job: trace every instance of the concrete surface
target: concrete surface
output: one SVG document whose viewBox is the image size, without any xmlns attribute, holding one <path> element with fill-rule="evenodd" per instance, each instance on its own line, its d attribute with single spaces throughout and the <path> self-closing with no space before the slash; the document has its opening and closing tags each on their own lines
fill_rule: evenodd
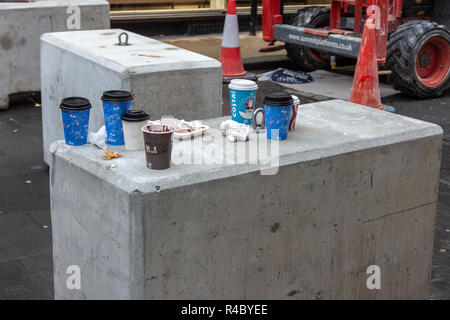
<svg viewBox="0 0 450 320">
<path fill-rule="evenodd" d="M 146 168 L 143 152 L 127 152 L 121 147 L 116 148 L 123 156 L 111 162 L 102 159 L 103 151 L 92 146 L 68 147 L 62 142 L 54 142 L 50 173 L 53 233 L 55 297 L 83 299 L 101 298 L 194 299 L 250 299 L 427 298 L 430 280 L 442 132 L 440 127 L 426 122 L 378 111 L 338 100 L 301 106 L 295 131 L 279 147 L 279 171 L 277 175 L 265 176 L 259 173 L 260 165 L 240 164 L 174 164 L 169 170 L 153 171 Z M 209 159 L 228 145 L 221 135 L 212 139 L 208 133 L 203 146 L 188 142 L 174 142 L 174 153 Z M 81 290 L 68 290 L 65 286 L 67 265 L 82 266 Z M 373 264 L 381 266 L 382 290 L 368 290 L 366 268 Z M 248 143 L 237 143 L 238 154 L 245 154 Z M 206 123 L 217 128 L 222 119 L 212 119 Z M 263 160 L 274 161 L 274 157 L 263 156 Z M 265 143 L 264 135 L 258 136 Z"/>
<path fill-rule="evenodd" d="M 0 109 L 9 108 L 9 95 L 13 93 L 36 91 L 40 91 L 40 46 L 39 39 L 42 33 L 68 30 L 67 19 L 73 15 L 72 11 L 67 12 L 69 6 L 75 5 L 80 8 L 80 29 L 100 29 L 109 28 L 109 2 L 102 0 L 51 0 L 45 1 L 39 0 L 35 2 L 23 3 L 0 3 Z"/>
<path fill-rule="evenodd" d="M 44 156 L 45 162 L 49 162 L 48 148 L 51 142 L 64 138 L 59 107 L 62 97 L 81 96 L 89 99 L 93 106 L 90 113 L 90 130 L 97 130 L 104 124 L 102 104 L 100 98 L 104 90 L 123 89 L 131 91 L 134 97 L 134 108 L 144 110 L 153 118 L 166 114 L 175 114 L 179 117 L 189 120 L 216 117 L 221 115 L 222 79 L 221 65 L 217 60 L 163 43 L 159 41 L 129 32 L 129 46 L 118 46 L 118 35 L 125 30 L 114 29 L 44 34 L 41 39 L 41 48 L 43 124 Z"/>
</svg>

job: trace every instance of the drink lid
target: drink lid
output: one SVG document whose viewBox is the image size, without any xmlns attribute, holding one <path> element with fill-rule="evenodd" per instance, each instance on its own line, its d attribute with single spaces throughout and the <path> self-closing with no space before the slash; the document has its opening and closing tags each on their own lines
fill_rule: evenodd
<svg viewBox="0 0 450 320">
<path fill-rule="evenodd" d="M 119 90 L 109 90 L 111 91 L 107 91 L 103 92 L 103 95 L 101 99 L 104 101 L 121 102 L 132 100 L 133 98 L 130 92 L 129 91 Z"/>
<path fill-rule="evenodd" d="M 126 113 L 121 116 L 121 119 L 125 121 L 136 122 L 147 120 L 149 119 L 149 115 L 143 111 L 141 110 L 128 110 Z"/>
<path fill-rule="evenodd" d="M 232 79 L 229 85 L 229 89 L 240 90 L 254 90 L 258 89 L 256 82 L 250 80 L 242 79 Z"/>
<path fill-rule="evenodd" d="M 64 110 L 73 111 L 80 111 L 88 109 L 92 108 L 91 107 L 91 105 L 88 99 L 81 97 L 69 97 L 63 99 L 60 105 L 60 108 Z"/>
<path fill-rule="evenodd" d="M 277 92 L 269 94 L 265 97 L 263 102 L 265 105 L 276 106 L 280 106 L 278 107 L 284 106 L 288 106 L 293 104 L 294 100 L 291 95 L 287 94 L 283 92 Z"/>
<path fill-rule="evenodd" d="M 299 98 L 295 95 L 291 95 L 291 97 L 292 97 L 294 101 L 293 104 L 295 105 L 299 105 L 300 103 L 300 102 Z"/>
</svg>

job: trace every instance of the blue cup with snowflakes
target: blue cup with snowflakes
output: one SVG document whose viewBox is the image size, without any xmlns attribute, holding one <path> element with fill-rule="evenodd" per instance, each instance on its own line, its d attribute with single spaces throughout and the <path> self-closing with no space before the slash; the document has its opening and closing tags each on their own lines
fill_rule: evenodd
<svg viewBox="0 0 450 320">
<path fill-rule="evenodd" d="M 248 125 L 252 125 L 252 119 L 253 111 L 255 103 L 258 86 L 254 81 L 242 79 L 232 79 L 229 85 L 230 102 L 231 112 L 231 117 L 234 121 Z"/>
<path fill-rule="evenodd" d="M 80 97 L 69 97 L 63 99 L 60 105 L 60 107 L 62 114 L 62 119 L 64 131 L 65 141 L 67 145 L 76 146 L 84 145 L 87 141 L 89 121 L 90 111 L 91 105 L 88 99 Z"/>
<path fill-rule="evenodd" d="M 292 106 L 294 101 L 291 95 L 281 92 L 277 92 L 269 95 L 264 98 L 264 110 L 265 124 L 267 135 L 267 139 L 276 140 L 283 140 L 287 139 L 290 119 L 292 111 Z"/>
<path fill-rule="evenodd" d="M 125 145 L 124 136 L 121 116 L 131 109 L 132 103 L 132 96 L 130 92 L 122 90 L 112 90 L 108 91 L 105 91 L 102 96 L 104 118 L 107 137 L 107 144 L 112 145 Z"/>
</svg>

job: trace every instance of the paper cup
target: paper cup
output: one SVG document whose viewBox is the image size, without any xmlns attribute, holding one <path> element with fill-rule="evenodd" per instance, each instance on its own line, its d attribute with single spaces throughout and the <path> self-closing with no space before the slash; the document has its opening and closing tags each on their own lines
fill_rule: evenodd
<svg viewBox="0 0 450 320">
<path fill-rule="evenodd" d="M 255 105 L 256 97 L 258 86 L 254 81 L 242 79 L 233 79 L 229 85 L 230 102 L 231 112 L 231 119 L 239 123 L 243 123 L 247 125 L 251 125 L 252 123 L 253 110 Z"/>
<path fill-rule="evenodd" d="M 121 117 L 123 129 L 125 146 L 126 150 L 140 150 L 144 148 L 144 141 L 142 131 L 142 127 L 146 125 L 149 118 L 149 115 L 144 112 L 140 110 L 129 110 Z"/>
<path fill-rule="evenodd" d="M 289 131 L 293 131 L 295 128 L 297 114 L 300 101 L 298 97 L 294 95 L 290 96 L 292 97 L 294 101 L 292 106 L 292 110 L 289 122 Z"/>
<path fill-rule="evenodd" d="M 62 114 L 62 119 L 64 131 L 65 141 L 67 145 L 75 146 L 84 145 L 87 141 L 89 120 L 91 104 L 87 99 L 80 97 L 70 97 L 62 100 L 60 107 Z"/>
<path fill-rule="evenodd" d="M 267 138 L 273 140 L 283 140 L 287 139 L 289 126 L 289 121 L 291 116 L 293 100 L 291 96 L 284 93 L 280 92 L 271 94 L 265 97 L 264 102 L 265 125 L 266 125 Z"/>
<path fill-rule="evenodd" d="M 147 166 L 150 169 L 154 169 L 158 170 L 165 169 L 169 168 L 170 166 L 172 147 L 172 140 L 173 130 L 166 132 L 152 132 L 148 130 L 148 124 L 142 128 L 144 141 Z"/>
<path fill-rule="evenodd" d="M 106 130 L 107 136 L 107 143 L 111 145 L 124 145 L 124 137 L 121 116 L 131 109 L 132 103 L 132 97 L 131 93 L 127 91 L 117 90 L 112 90 L 110 91 L 105 91 L 102 96 L 104 116 Z"/>
</svg>

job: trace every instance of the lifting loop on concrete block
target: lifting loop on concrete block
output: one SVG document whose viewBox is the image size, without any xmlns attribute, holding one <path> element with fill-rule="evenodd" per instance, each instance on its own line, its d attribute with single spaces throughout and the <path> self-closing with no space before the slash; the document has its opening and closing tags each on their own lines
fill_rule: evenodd
<svg viewBox="0 0 450 320">
<path fill-rule="evenodd" d="M 252 124 L 253 128 L 256 133 L 260 133 L 261 131 L 265 129 L 265 116 L 264 109 L 262 108 L 257 108 L 253 113 L 252 120 Z M 260 112 L 262 115 L 262 120 L 260 124 L 257 123 L 257 116 Z"/>
<path fill-rule="evenodd" d="M 125 32 L 123 32 L 119 34 L 118 39 L 119 40 L 118 45 L 122 46 L 126 46 L 129 45 L 128 41 L 129 39 L 129 35 Z M 122 37 L 125 36 L 125 41 L 122 42 Z"/>
</svg>

